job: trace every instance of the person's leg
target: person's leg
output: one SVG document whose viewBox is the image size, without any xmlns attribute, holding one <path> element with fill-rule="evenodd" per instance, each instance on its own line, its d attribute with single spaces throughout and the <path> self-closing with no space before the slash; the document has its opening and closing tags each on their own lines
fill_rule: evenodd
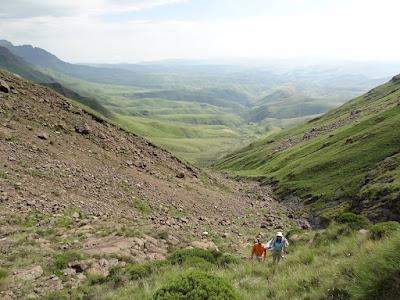
<svg viewBox="0 0 400 300">
<path fill-rule="evenodd" d="M 279 263 L 283 256 L 283 251 L 281 251 L 277 253 L 277 263 Z"/>
</svg>

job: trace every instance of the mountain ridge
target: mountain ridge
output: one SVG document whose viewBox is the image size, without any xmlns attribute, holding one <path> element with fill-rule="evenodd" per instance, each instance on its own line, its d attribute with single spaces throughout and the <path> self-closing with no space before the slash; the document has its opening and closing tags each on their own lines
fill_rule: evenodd
<svg viewBox="0 0 400 300">
<path fill-rule="evenodd" d="M 254 143 L 226 157 L 215 165 L 218 170 L 225 170 L 239 176 L 259 177 L 261 181 L 275 184 L 277 193 L 285 198 L 306 203 L 308 213 L 330 219 L 340 211 L 349 210 L 368 215 L 372 220 L 399 220 L 400 212 L 400 163 L 400 132 L 392 130 L 400 125 L 400 76 L 396 75 L 387 83 L 371 90 L 367 93 L 317 118 L 295 127 Z"/>
</svg>

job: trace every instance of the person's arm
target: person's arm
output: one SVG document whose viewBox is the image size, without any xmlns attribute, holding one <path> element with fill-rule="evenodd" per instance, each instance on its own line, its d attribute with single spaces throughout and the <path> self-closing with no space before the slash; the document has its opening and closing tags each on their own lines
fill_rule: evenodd
<svg viewBox="0 0 400 300">
<path fill-rule="evenodd" d="M 277 237 L 273 237 L 268 243 L 269 244 L 269 248 L 270 250 L 273 246 L 275 242 L 276 238 Z"/>
</svg>

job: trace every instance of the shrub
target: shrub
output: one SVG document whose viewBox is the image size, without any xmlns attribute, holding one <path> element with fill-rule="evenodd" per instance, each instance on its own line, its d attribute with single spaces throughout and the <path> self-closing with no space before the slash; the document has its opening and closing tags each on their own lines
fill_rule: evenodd
<svg viewBox="0 0 400 300">
<path fill-rule="evenodd" d="M 197 300 L 237 300 L 241 299 L 232 286 L 222 279 L 218 277 L 197 271 L 198 272 L 192 272 L 179 277 L 169 284 L 161 288 L 154 294 L 153 299 L 156 300 L 182 300 L 186 299 Z"/>
<path fill-rule="evenodd" d="M 313 239 L 313 243 L 317 246 L 324 245 L 329 245 L 333 242 L 337 242 L 344 236 L 348 236 L 348 235 L 353 233 L 353 230 L 346 224 L 334 224 L 330 226 L 325 230 L 321 232 L 317 232 L 314 237 Z"/>
<path fill-rule="evenodd" d="M 400 223 L 399 223 L 395 221 L 390 221 L 386 222 L 378 223 L 370 227 L 370 235 L 372 239 L 376 240 L 380 239 L 384 237 L 388 237 L 398 230 L 400 230 Z"/>
<path fill-rule="evenodd" d="M 400 232 L 394 235 L 393 238 L 388 240 L 383 243 L 379 243 L 369 255 L 360 258 L 360 260 L 354 265 L 354 279 L 348 289 L 351 294 L 351 299 L 361 299 L 365 300 L 374 299 L 390 300 L 393 299 L 400 299 L 400 291 L 399 287 L 400 283 Z"/>
<path fill-rule="evenodd" d="M 54 269 L 57 270 L 61 270 L 67 267 L 69 262 L 76 261 L 74 260 L 79 260 L 82 258 L 81 254 L 75 251 L 71 250 L 69 250 L 55 256 L 54 259 Z"/>
<path fill-rule="evenodd" d="M 218 253 L 216 254 L 220 254 L 216 256 L 217 261 L 217 265 L 221 267 L 224 267 L 230 264 L 237 264 L 239 261 L 240 260 L 236 257 L 232 255 L 225 253 L 216 252 Z"/>
<path fill-rule="evenodd" d="M 214 266 L 213 264 L 207 261 L 200 257 L 192 256 L 194 257 L 187 257 L 184 262 L 183 265 L 185 267 L 190 267 L 198 269 L 207 270 L 208 270 Z"/>
<path fill-rule="evenodd" d="M 350 212 L 346 212 L 344 213 L 343 213 L 337 217 L 337 222 L 348 225 L 351 229 L 356 230 L 364 228 L 366 228 L 369 226 L 369 222 L 367 218 L 364 216 L 356 214 Z"/>
<path fill-rule="evenodd" d="M 302 264 L 310 265 L 314 262 L 315 258 L 314 254 L 310 251 L 306 251 L 308 252 L 303 253 L 300 255 L 300 259 Z"/>
<path fill-rule="evenodd" d="M 173 264 L 182 264 L 189 258 L 196 257 L 201 258 L 210 263 L 214 264 L 216 263 L 216 259 L 212 252 L 211 252 L 207 250 L 196 248 L 192 249 L 185 249 L 176 251 L 176 252 L 169 257 L 169 261 Z"/>
<path fill-rule="evenodd" d="M 193 261 L 194 257 L 202 259 L 205 261 L 215 265 L 223 267 L 229 265 L 227 264 L 235 263 L 239 260 L 237 258 L 231 255 L 222 253 L 217 251 L 212 251 L 196 248 L 192 249 L 186 249 L 180 250 L 176 252 L 171 256 L 167 259 L 173 264 L 181 264 L 185 263 L 189 260 Z"/>
<path fill-rule="evenodd" d="M 164 260 L 164 261 L 159 260 L 161 261 L 154 261 L 143 264 L 136 264 L 130 265 L 127 269 L 127 273 L 130 279 L 132 280 L 136 280 L 144 278 L 149 276 L 157 271 L 162 267 L 168 264 L 169 264 L 169 262 Z"/>
</svg>

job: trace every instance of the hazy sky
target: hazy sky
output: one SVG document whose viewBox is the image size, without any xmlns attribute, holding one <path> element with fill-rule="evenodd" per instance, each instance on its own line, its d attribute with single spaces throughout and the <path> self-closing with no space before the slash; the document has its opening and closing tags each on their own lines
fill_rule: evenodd
<svg viewBox="0 0 400 300">
<path fill-rule="evenodd" d="M 302 58 L 368 60 L 400 60 L 399 20 L 400 1 L 396 0 L 212 0 L 0 0 L 0 38 L 9 40 L 15 44 L 27 43 L 47 49 L 66 61 L 75 62 L 132 62 L 173 58 Z"/>
</svg>

